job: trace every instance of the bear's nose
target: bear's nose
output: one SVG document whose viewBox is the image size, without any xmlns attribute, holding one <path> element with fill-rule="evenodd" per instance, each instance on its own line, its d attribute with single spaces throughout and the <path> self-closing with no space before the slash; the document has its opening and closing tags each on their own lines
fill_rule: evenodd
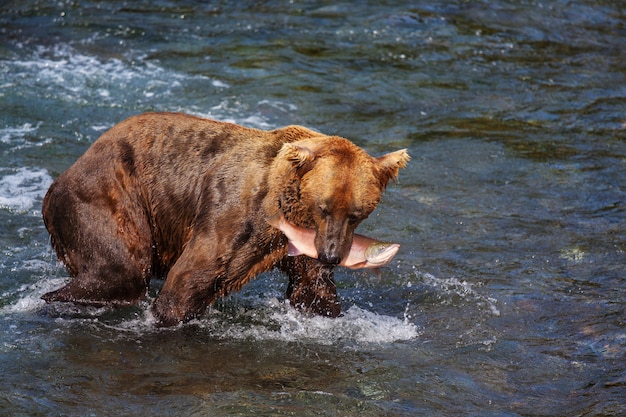
<svg viewBox="0 0 626 417">
<path fill-rule="evenodd" d="M 333 256 L 323 253 L 318 257 L 321 262 L 325 264 L 332 265 L 337 265 L 341 262 L 341 258 L 338 256 Z"/>
</svg>

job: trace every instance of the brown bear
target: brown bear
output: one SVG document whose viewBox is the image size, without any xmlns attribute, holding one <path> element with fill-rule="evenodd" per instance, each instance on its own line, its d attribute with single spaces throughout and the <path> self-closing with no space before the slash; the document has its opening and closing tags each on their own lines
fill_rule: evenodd
<svg viewBox="0 0 626 417">
<path fill-rule="evenodd" d="M 198 317 L 217 299 L 239 289 L 257 275 L 274 267 L 286 272 L 289 278 L 287 296 L 293 306 L 301 310 L 333 317 L 341 314 L 332 270 L 349 253 L 355 228 L 375 209 L 387 184 L 410 159 L 404 149 L 375 159 L 345 138 L 324 135 L 300 126 L 264 131 L 177 113 L 148 113 L 127 119 L 108 130 L 66 171 L 55 180 L 43 200 L 43 218 L 58 256 L 73 278 L 63 288 L 43 295 L 47 302 L 59 301 L 93 305 L 125 305 L 135 303 L 143 298 L 152 276 L 166 277 L 165 282 L 153 305 L 153 312 L 159 325 L 169 326 Z M 265 220 L 278 213 L 295 225 L 314 229 L 318 259 L 287 256 L 287 238 Z"/>
</svg>

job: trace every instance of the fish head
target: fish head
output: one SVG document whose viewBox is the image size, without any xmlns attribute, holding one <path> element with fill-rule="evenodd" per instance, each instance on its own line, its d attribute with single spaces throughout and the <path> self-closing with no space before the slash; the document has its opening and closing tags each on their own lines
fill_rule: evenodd
<svg viewBox="0 0 626 417">
<path fill-rule="evenodd" d="M 387 264 L 394 258 L 398 251 L 400 247 L 400 245 L 396 243 L 378 242 L 372 244 L 367 248 L 365 252 L 365 256 L 367 263 L 373 267 L 379 267 L 383 266 Z"/>
</svg>

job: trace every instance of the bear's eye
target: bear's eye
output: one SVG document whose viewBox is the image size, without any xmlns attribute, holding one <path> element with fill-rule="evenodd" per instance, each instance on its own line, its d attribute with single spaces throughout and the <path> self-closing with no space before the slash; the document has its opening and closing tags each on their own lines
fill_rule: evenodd
<svg viewBox="0 0 626 417">
<path fill-rule="evenodd" d="M 330 214 L 328 207 L 325 205 L 320 205 L 319 208 L 320 214 L 324 217 L 328 217 Z"/>
<path fill-rule="evenodd" d="M 350 214 L 348 217 L 348 221 L 350 224 L 354 224 L 358 222 L 360 218 L 360 215 L 356 214 Z"/>
</svg>

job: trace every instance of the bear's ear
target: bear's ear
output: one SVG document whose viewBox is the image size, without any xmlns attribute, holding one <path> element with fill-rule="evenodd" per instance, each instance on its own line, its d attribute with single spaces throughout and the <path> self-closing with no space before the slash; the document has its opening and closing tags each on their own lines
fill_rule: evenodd
<svg viewBox="0 0 626 417">
<path fill-rule="evenodd" d="M 314 151 L 309 147 L 297 144 L 289 143 L 285 143 L 282 147 L 280 154 L 287 160 L 293 164 L 294 168 L 298 169 L 308 164 L 314 160 L 316 156 Z"/>
<path fill-rule="evenodd" d="M 400 168 L 405 168 L 410 158 L 405 148 L 394 152 L 392 152 L 375 159 L 379 171 L 379 178 L 381 182 L 382 188 L 385 188 L 390 179 L 396 180 L 397 179 Z"/>
</svg>

